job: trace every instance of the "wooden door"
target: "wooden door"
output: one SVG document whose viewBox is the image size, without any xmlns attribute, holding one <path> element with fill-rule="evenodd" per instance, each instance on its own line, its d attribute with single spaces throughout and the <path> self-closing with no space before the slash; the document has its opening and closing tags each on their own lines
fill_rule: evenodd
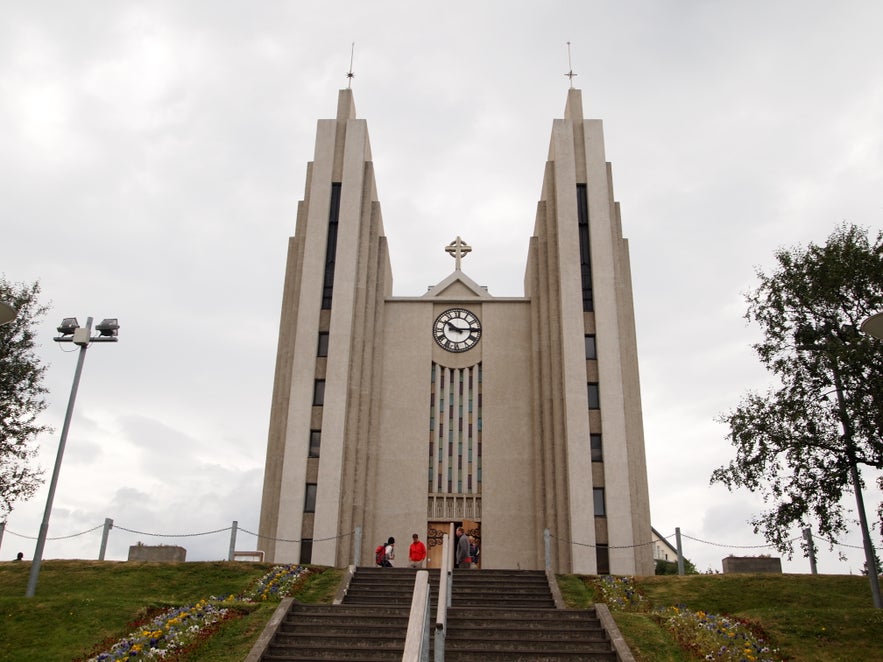
<svg viewBox="0 0 883 662">
<path fill-rule="evenodd" d="M 442 556 L 443 534 L 448 534 L 451 547 L 453 551 L 454 535 L 454 525 L 450 522 L 429 522 L 427 526 L 427 568 L 441 568 Z"/>
</svg>

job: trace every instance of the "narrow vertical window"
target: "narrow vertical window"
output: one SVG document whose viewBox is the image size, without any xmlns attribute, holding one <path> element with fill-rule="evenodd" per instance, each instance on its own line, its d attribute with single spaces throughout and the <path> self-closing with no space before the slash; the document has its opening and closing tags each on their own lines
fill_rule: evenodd
<svg viewBox="0 0 883 662">
<path fill-rule="evenodd" d="M 325 384 L 325 380 L 320 380 L 316 379 L 314 383 L 314 387 L 313 406 L 321 406 L 324 404 Z"/>
<path fill-rule="evenodd" d="M 308 483 L 306 486 L 304 508 L 304 513 L 314 513 L 316 506 L 317 484 L 313 483 Z"/>
<path fill-rule="evenodd" d="M 316 458 L 320 457 L 321 434 L 321 430 L 310 430 L 309 447 L 309 453 L 308 457 L 312 458 Z"/>
<path fill-rule="evenodd" d="M 583 310 L 589 312 L 593 311 L 593 289 L 591 267 L 589 224 L 589 213 L 586 184 L 577 184 L 577 191 L 578 231 L 580 254 L 581 278 L 583 301 Z"/>
<path fill-rule="evenodd" d="M 329 332 L 319 332 L 318 339 L 317 357 L 328 357 L 329 337 Z"/>
<path fill-rule="evenodd" d="M 607 544 L 598 544 L 596 547 L 597 573 L 599 575 L 606 575 L 610 573 L 609 554 L 609 548 Z"/>
<path fill-rule="evenodd" d="M 593 462 L 603 462 L 602 441 L 602 434 L 590 434 L 591 460 Z"/>
<path fill-rule="evenodd" d="M 341 191 L 341 183 L 332 183 L 328 230 L 327 234 L 326 253 L 322 300 L 322 309 L 330 309 L 332 298 L 336 257 L 336 251 Z"/>
<path fill-rule="evenodd" d="M 299 563 L 304 564 L 310 564 L 312 561 L 312 551 L 313 539 L 303 539 L 301 542 L 300 555 L 300 559 Z"/>
<path fill-rule="evenodd" d="M 594 514 L 597 517 L 606 517 L 605 499 L 604 490 L 603 488 L 593 488 Z"/>
<path fill-rule="evenodd" d="M 600 409 L 600 404 L 599 383 L 588 383 L 588 403 L 589 409 Z"/>
<path fill-rule="evenodd" d="M 585 334 L 585 356 L 587 360 L 593 359 L 597 359 L 596 340 L 595 335 Z"/>
</svg>

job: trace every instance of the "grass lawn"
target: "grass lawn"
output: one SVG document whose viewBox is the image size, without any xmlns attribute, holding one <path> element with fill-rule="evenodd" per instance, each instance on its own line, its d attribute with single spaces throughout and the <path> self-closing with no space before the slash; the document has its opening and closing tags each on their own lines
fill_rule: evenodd
<svg viewBox="0 0 883 662">
<path fill-rule="evenodd" d="M 805 662 L 883 662 L 883 610 L 873 609 L 868 579 L 862 576 L 731 574 L 725 575 L 662 576 L 637 578 L 637 587 L 651 607 L 683 606 L 691 610 L 735 617 L 752 623 L 762 630 L 766 639 L 787 659 Z M 670 635 L 646 612 L 613 612 L 614 618 L 638 659 L 642 661 L 677 661 L 694 659 L 681 652 Z M 558 579 L 568 604 L 578 607 L 599 599 L 591 585 L 593 578 L 564 575 Z"/>
<path fill-rule="evenodd" d="M 43 561 L 35 598 L 25 598 L 30 563 L 0 562 L 0 659 L 4 662 L 67 662 L 97 652 L 94 647 L 106 642 L 108 646 L 131 631 L 129 624 L 152 609 L 183 606 L 214 596 L 223 597 L 240 593 L 271 568 L 271 564 L 214 562 L 173 564 L 84 561 Z M 237 662 L 243 659 L 278 603 L 266 601 L 241 611 L 241 615 L 224 623 L 217 634 L 184 659 L 191 661 Z M 331 601 L 342 573 L 332 570 L 313 577 L 300 599 L 304 601 Z"/>
</svg>

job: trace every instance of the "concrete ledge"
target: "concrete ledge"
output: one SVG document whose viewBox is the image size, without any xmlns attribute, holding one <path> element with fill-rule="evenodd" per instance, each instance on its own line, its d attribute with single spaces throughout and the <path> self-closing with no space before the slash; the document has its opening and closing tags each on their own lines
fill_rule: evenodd
<svg viewBox="0 0 883 662">
<path fill-rule="evenodd" d="M 567 608 L 562 595 L 555 574 L 548 567 L 545 571 L 548 585 L 552 594 L 556 609 L 565 609 Z"/>
<path fill-rule="evenodd" d="M 331 604 L 338 605 L 342 604 L 347 594 L 350 585 L 356 571 L 356 566 L 353 565 L 348 566 L 346 574 L 341 583 Z"/>
<path fill-rule="evenodd" d="M 284 620 L 295 599 L 290 598 L 283 598 L 267 624 L 250 651 L 244 662 L 260 662 L 263 654 Z"/>
<path fill-rule="evenodd" d="M 607 632 L 618 658 L 620 662 L 637 662 L 621 634 L 606 604 L 600 603 L 596 603 L 594 606 L 596 613 L 602 625 Z"/>
</svg>

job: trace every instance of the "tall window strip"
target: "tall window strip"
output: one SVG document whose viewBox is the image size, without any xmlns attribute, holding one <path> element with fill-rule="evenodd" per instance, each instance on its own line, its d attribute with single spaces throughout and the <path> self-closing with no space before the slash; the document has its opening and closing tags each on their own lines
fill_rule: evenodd
<svg viewBox="0 0 883 662">
<path fill-rule="evenodd" d="M 332 182 L 327 240 L 325 267 L 323 286 L 322 309 L 330 309 L 331 305 L 333 288 L 337 238 L 340 207 L 341 183 Z"/>
<path fill-rule="evenodd" d="M 583 310 L 589 312 L 593 311 L 593 292 L 591 268 L 588 202 L 586 184 L 577 184 L 578 231 L 580 251 L 581 277 L 583 301 Z"/>
<path fill-rule="evenodd" d="M 430 493 L 451 494 L 480 494 L 481 480 L 481 453 L 480 364 L 467 368 L 453 369 L 433 364 L 430 374 L 431 380 L 429 411 L 428 487 Z"/>
</svg>

